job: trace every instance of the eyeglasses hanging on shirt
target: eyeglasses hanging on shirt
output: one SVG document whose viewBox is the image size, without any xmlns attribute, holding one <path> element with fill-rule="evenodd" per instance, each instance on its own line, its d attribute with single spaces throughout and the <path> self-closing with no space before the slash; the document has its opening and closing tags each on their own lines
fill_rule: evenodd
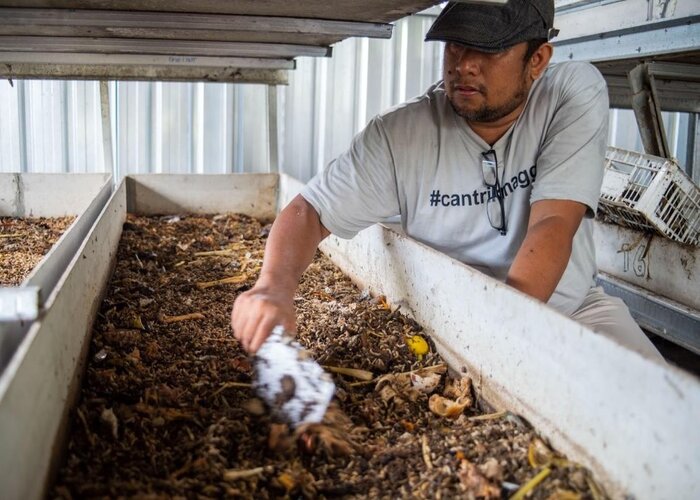
<svg viewBox="0 0 700 500">
<path fill-rule="evenodd" d="M 493 228 L 499 231 L 501 235 L 505 235 L 507 230 L 504 203 L 504 197 L 503 190 L 501 185 L 497 158 L 495 150 L 492 149 L 482 153 L 482 173 L 484 181 L 487 187 L 491 188 L 488 195 L 487 208 L 487 215 L 490 223 Z"/>
</svg>

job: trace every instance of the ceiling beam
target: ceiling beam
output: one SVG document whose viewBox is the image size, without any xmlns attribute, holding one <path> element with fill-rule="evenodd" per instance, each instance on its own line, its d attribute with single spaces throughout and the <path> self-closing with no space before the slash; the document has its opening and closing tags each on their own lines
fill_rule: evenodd
<svg viewBox="0 0 700 500">
<path fill-rule="evenodd" d="M 100 64 L 60 63 L 52 62 L 10 63 L 2 61 L 0 65 L 0 78 L 15 79 L 55 79 L 88 80 L 183 81 L 191 82 L 196 81 L 230 83 L 245 83 L 275 85 L 288 85 L 288 70 L 278 69 L 252 68 L 233 66 L 188 66 L 145 64 Z"/>
<path fill-rule="evenodd" d="M 292 58 L 300 56 L 322 57 L 332 55 L 332 50 L 326 47 L 286 44 L 280 44 L 170 40 L 128 39 L 111 39 L 64 37 L 0 36 L 0 52 L 60 52 L 122 54 L 158 54 L 172 56 L 247 57 L 260 58 Z"/>
<path fill-rule="evenodd" d="M 234 15 L 123 11 L 8 8 L 0 7 L 0 35 L 35 34 L 64 36 L 67 29 L 82 33 L 94 32 L 93 36 L 132 36 L 136 33 L 141 34 L 135 37 L 172 38 L 162 35 L 172 32 L 181 33 L 183 38 L 198 39 L 202 36 L 224 36 L 228 33 L 240 34 L 249 33 L 272 33 L 294 35 L 309 34 L 334 37 L 338 40 L 350 37 L 391 38 L 393 28 L 392 24 L 293 18 Z"/>
<path fill-rule="evenodd" d="M 221 68 L 232 67 L 252 69 L 273 69 L 292 70 L 296 68 L 295 60 L 283 59 L 230 57 L 177 56 L 167 55 L 117 54 L 25 52 L 0 52 L 0 63 L 9 64 L 31 63 L 42 64 L 98 64 L 107 66 L 112 65 L 146 65 L 184 67 L 204 66 L 211 68 Z"/>
<path fill-rule="evenodd" d="M 220 57 L 144 54 L 105 54 L 70 52 L 0 52 L 0 77 L 8 78 L 41 79 L 45 78 L 68 79 L 97 79 L 222 82 L 237 83 L 259 83 L 271 85 L 286 85 L 288 81 L 288 71 L 296 68 L 295 60 L 284 59 L 241 57 Z"/>
<path fill-rule="evenodd" d="M 286 0 L 108 0 L 0 0 L 0 6 L 12 7 L 118 10 L 133 11 L 176 12 L 290 17 L 369 22 L 391 22 L 441 3 L 441 0 L 351 0 L 343 1 L 321 0 L 306 0 L 302 2 Z"/>
<path fill-rule="evenodd" d="M 559 62 L 571 60 L 578 60 L 594 62 L 600 62 L 633 58 L 639 58 L 697 50 L 700 45 L 700 16 L 663 22 L 656 22 L 641 26 L 635 31 L 627 31 L 611 32 L 573 39 L 559 41 L 555 39 L 552 43 L 554 47 L 552 62 Z"/>
</svg>

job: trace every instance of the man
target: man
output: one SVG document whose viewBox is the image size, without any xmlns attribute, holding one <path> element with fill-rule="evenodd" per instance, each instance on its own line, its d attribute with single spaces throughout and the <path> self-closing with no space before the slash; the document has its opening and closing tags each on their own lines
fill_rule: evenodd
<svg viewBox="0 0 700 500">
<path fill-rule="evenodd" d="M 633 320 L 624 304 L 594 287 L 595 265 L 592 225 L 602 182 L 608 122 L 608 99 L 604 79 L 592 65 L 574 62 L 548 66 L 552 53 L 554 5 L 552 0 L 511 0 L 503 6 L 448 3 L 429 31 L 425 40 L 445 41 L 443 79 L 419 97 L 374 118 L 354 140 L 350 148 L 311 181 L 279 215 L 269 235 L 262 272 L 256 285 L 236 300 L 231 317 L 234 333 L 248 352 L 255 352 L 278 323 L 293 331 L 295 323 L 293 297 L 301 275 L 311 261 L 319 242 L 331 233 L 348 239 L 367 226 L 399 213 L 406 234 L 496 278 L 636 350 L 658 357 L 658 353 Z"/>
</svg>

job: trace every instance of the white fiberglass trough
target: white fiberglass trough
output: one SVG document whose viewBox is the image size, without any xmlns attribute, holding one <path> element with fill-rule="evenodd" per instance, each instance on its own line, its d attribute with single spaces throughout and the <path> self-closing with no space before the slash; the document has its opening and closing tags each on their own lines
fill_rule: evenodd
<svg viewBox="0 0 700 500">
<path fill-rule="evenodd" d="M 468 370 L 483 398 L 498 409 L 507 409 L 525 417 L 559 450 L 592 469 L 614 498 L 695 498 L 700 470 L 700 381 L 676 369 L 644 358 L 585 328 L 549 308 L 472 269 L 387 228 L 375 225 L 348 242 L 332 237 L 324 242 L 322 250 L 363 288 L 386 295 L 390 302 L 413 316 L 433 338 L 441 354 L 455 371 Z M 66 417 L 77 390 L 79 367 L 90 332 L 90 321 L 81 319 L 77 327 L 69 325 L 62 316 L 45 318 L 13 368 L 10 380 L 0 384 L 0 433 L 5 441 L 0 449 L 0 498 L 37 498 L 47 491 L 51 468 L 60 454 Z M 220 176 L 159 175 L 130 177 L 117 189 L 91 232 L 81 253 L 97 251 L 102 257 L 81 269 L 72 282 L 58 285 L 73 287 L 77 294 L 85 288 L 94 293 L 105 288 L 110 258 L 115 253 L 127 209 L 136 214 L 154 214 L 242 212 L 266 220 L 297 193 L 301 184 L 287 176 L 245 174 Z M 41 329 L 51 330 L 53 335 L 41 335 Z"/>
<path fill-rule="evenodd" d="M 111 176 L 107 174 L 54 174 L 0 173 L 0 217 L 54 217 L 75 216 L 76 218 L 49 251 L 19 286 L 0 288 L 0 374 L 2 372 L 32 321 L 44 310 L 51 294 L 111 193 Z"/>
<path fill-rule="evenodd" d="M 700 311 L 700 246 L 684 245 L 652 233 L 646 233 L 608 223 L 598 222 L 595 227 L 597 264 L 600 270 L 623 280 L 684 305 L 696 311 Z"/>
<path fill-rule="evenodd" d="M 625 300 L 638 323 L 644 328 L 700 355 L 700 246 L 677 243 L 657 234 L 636 230 L 598 221 L 595 226 L 596 252 L 600 283 L 608 292 Z"/>
</svg>

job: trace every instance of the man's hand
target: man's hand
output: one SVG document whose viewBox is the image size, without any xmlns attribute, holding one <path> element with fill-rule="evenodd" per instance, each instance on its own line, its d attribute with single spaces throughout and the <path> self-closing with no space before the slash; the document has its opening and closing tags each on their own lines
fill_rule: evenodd
<svg viewBox="0 0 700 500">
<path fill-rule="evenodd" d="M 250 353 L 255 353 L 267 338 L 274 327 L 281 323 L 289 333 L 295 331 L 295 315 L 293 301 L 295 291 L 302 274 L 312 260 L 318 244 L 331 233 L 321 224 L 318 212 L 299 194 L 279 215 L 273 225 L 266 245 L 263 265 L 259 279 L 252 289 L 240 295 L 234 304 L 231 317 L 231 323 L 235 337 L 240 341 L 244 349 Z"/>
<path fill-rule="evenodd" d="M 295 313 L 293 303 L 294 289 L 290 292 L 273 286 L 264 286 L 256 284 L 252 289 L 240 295 L 234 303 L 231 318 L 231 322 L 235 337 L 239 340 L 245 350 L 250 353 L 255 353 L 261 346 L 275 326 L 281 325 L 289 332 L 295 331 Z"/>
</svg>

